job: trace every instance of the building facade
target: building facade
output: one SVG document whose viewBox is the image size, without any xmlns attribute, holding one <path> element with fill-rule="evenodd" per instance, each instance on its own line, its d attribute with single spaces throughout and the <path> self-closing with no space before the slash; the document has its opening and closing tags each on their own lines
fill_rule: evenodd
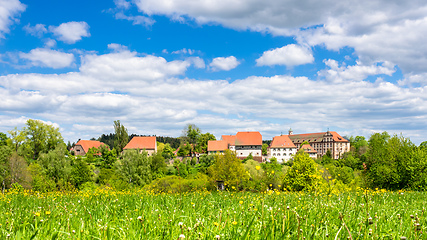
<svg viewBox="0 0 427 240">
<path fill-rule="evenodd" d="M 75 155 L 83 156 L 92 148 L 98 148 L 103 145 L 107 147 L 107 148 L 109 147 L 105 144 L 101 142 L 93 140 L 79 140 L 76 144 L 72 149 L 73 150 Z"/>
<path fill-rule="evenodd" d="M 283 163 L 288 161 L 296 154 L 297 150 L 297 148 L 290 139 L 287 135 L 283 135 L 274 137 L 267 150 L 267 158 L 269 161 L 272 157 L 276 158 L 278 163 Z"/>
<path fill-rule="evenodd" d="M 342 137 L 337 133 L 333 131 L 321 132 L 317 133 L 297 134 L 293 134 L 292 130 L 290 130 L 288 135 L 291 140 L 298 149 L 299 149 L 304 142 L 308 142 L 311 147 L 316 151 L 318 156 L 322 156 L 326 154 L 328 150 L 330 151 L 333 159 L 338 159 L 346 152 L 350 152 L 350 142 L 346 139 Z"/>
</svg>

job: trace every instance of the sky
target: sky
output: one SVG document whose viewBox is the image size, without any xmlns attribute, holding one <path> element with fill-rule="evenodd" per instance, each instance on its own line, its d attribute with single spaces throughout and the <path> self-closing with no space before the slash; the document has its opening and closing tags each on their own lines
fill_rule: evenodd
<svg viewBox="0 0 427 240">
<path fill-rule="evenodd" d="M 291 129 L 296 133 L 335 131 L 344 136 L 369 136 L 374 133 L 386 131 L 390 134 L 403 135 L 417 145 L 427 139 L 427 3 L 423 0 L 402 1 L 398 0 L 283 0 L 64 0 L 58 1 L 0 0 L 0 132 L 23 128 L 27 119 L 38 119 L 58 127 L 65 141 L 74 142 L 114 132 L 113 121 L 118 119 L 132 134 L 179 137 L 187 124 L 195 124 L 204 132 L 209 132 L 219 138 L 224 134 L 234 134 L 240 131 L 259 131 L 266 141 Z"/>
</svg>

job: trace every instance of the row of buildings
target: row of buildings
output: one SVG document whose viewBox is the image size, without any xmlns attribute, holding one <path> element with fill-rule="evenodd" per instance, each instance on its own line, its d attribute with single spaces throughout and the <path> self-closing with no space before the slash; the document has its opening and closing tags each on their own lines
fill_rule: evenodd
<svg viewBox="0 0 427 240">
<path fill-rule="evenodd" d="M 250 154 L 257 161 L 267 161 L 272 158 L 275 157 L 279 163 L 285 162 L 291 159 L 296 153 L 301 148 L 313 158 L 325 155 L 329 149 L 333 158 L 337 159 L 346 152 L 350 151 L 350 142 L 334 131 L 330 131 L 317 133 L 297 134 L 293 134 L 293 130 L 289 130 L 288 135 L 275 136 L 267 149 L 267 156 L 262 156 L 262 135 L 258 132 L 239 132 L 235 135 L 223 135 L 221 140 L 213 141 L 208 141 L 208 154 L 213 154 L 222 153 L 227 149 L 231 150 L 236 152 L 236 156 L 242 159 L 247 158 Z"/>
<path fill-rule="evenodd" d="M 334 159 L 338 159 L 346 152 L 350 151 L 350 142 L 334 131 L 321 132 L 317 133 L 295 134 L 290 129 L 287 135 L 275 136 L 267 149 L 267 155 L 262 155 L 262 135 L 258 132 L 239 132 L 235 135 L 222 135 L 221 140 L 209 141 L 208 146 L 207 154 L 221 154 L 228 149 L 236 153 L 237 158 L 246 159 L 250 154 L 255 161 L 263 162 L 275 157 L 279 163 L 289 161 L 296 153 L 301 148 L 313 158 L 325 155 L 329 151 Z M 129 143 L 125 146 L 124 150 L 136 149 L 140 151 L 146 150 L 149 156 L 157 151 L 157 147 L 156 136 L 151 137 L 133 137 Z M 104 143 L 88 140 L 81 140 L 72 148 L 76 155 L 85 155 L 89 149 L 93 147 L 98 148 Z"/>
</svg>

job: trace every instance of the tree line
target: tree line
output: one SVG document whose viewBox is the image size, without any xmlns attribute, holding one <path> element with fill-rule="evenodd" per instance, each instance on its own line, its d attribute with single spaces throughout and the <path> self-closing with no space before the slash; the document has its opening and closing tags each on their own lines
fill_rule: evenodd
<svg viewBox="0 0 427 240">
<path fill-rule="evenodd" d="M 5 133 L 0 133 L 0 179 L 3 191 L 10 188 L 30 188 L 36 191 L 46 191 L 88 189 L 107 186 L 116 189 L 124 189 L 136 187 L 143 187 L 153 191 L 166 192 L 173 192 L 209 189 L 216 189 L 218 183 L 223 183 L 228 190 L 261 191 L 275 189 L 291 191 L 312 190 L 318 191 L 322 190 L 327 191 L 332 186 L 336 188 L 377 188 L 393 190 L 405 189 L 416 190 L 425 190 L 427 186 L 427 141 L 417 146 L 408 139 L 398 135 L 391 136 L 386 132 L 372 134 L 368 140 L 362 136 L 350 137 L 351 150 L 338 159 L 333 159 L 330 152 L 318 159 L 313 159 L 301 150 L 288 162 L 281 164 L 274 158 L 265 163 L 256 162 L 250 156 L 242 160 L 236 157 L 235 153 L 227 150 L 223 155 L 214 155 L 202 154 L 198 159 L 194 153 L 207 153 L 207 141 L 216 139 L 211 133 L 204 133 L 194 124 L 185 125 L 180 140 L 172 145 L 166 137 L 158 141 L 158 151 L 150 157 L 147 153 L 123 149 L 131 138 L 126 128 L 118 121 L 114 121 L 114 133 L 99 137 L 110 147 L 102 146 L 98 149 L 93 148 L 84 156 L 74 156 L 68 149 L 58 128 L 40 121 L 29 119 L 23 129 L 14 129 Z M 263 143 L 263 152 L 268 145 Z"/>
</svg>

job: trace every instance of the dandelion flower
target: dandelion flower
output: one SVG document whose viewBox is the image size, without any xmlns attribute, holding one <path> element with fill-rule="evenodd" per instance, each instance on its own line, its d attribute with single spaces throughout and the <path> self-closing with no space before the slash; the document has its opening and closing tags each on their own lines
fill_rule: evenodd
<svg viewBox="0 0 427 240">
<path fill-rule="evenodd" d="M 261 167 L 258 165 L 254 168 L 256 168 L 256 170 L 260 170 Z"/>
</svg>

